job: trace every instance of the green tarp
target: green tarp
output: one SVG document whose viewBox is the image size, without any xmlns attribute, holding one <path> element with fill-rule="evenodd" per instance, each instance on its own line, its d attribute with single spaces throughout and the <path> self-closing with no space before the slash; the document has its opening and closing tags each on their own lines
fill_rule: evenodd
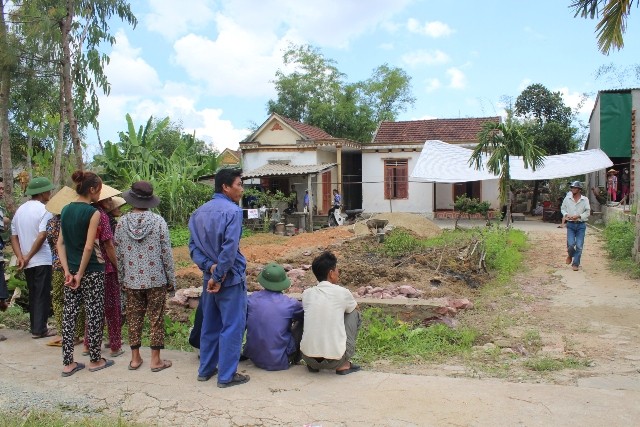
<svg viewBox="0 0 640 427">
<path fill-rule="evenodd" d="M 600 148 L 610 157 L 631 157 L 631 117 L 632 101 L 631 92 L 616 93 L 610 93 L 602 92 L 600 95 Z"/>
</svg>

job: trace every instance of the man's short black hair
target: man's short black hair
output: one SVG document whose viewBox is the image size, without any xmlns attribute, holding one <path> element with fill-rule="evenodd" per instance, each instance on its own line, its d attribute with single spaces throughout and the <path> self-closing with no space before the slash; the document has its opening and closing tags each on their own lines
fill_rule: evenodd
<svg viewBox="0 0 640 427">
<path fill-rule="evenodd" d="M 329 272 L 335 269 L 337 265 L 337 259 L 335 255 L 329 251 L 325 251 L 314 259 L 312 263 L 312 270 L 315 276 L 318 281 L 326 281 L 328 277 Z"/>
<path fill-rule="evenodd" d="M 231 186 L 237 177 L 242 177 L 242 170 L 238 168 L 223 168 L 218 171 L 215 176 L 215 193 L 223 193 L 222 187 L 224 185 Z"/>
</svg>

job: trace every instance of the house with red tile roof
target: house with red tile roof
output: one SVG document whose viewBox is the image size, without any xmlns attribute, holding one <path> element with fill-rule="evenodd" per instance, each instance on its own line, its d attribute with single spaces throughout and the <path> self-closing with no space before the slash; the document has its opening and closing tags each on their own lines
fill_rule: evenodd
<svg viewBox="0 0 640 427">
<path fill-rule="evenodd" d="M 242 155 L 244 185 L 253 185 L 269 191 L 279 190 L 286 194 L 295 191 L 298 196 L 297 211 L 302 211 L 303 196 L 306 189 L 310 192 L 312 210 L 318 214 L 326 214 L 331 205 L 333 189 L 338 189 L 343 196 L 343 204 L 353 209 L 360 208 L 362 200 L 361 185 L 361 144 L 355 141 L 334 137 L 320 128 L 293 120 L 274 113 L 254 132 L 239 144 Z"/>
<path fill-rule="evenodd" d="M 286 194 L 294 190 L 298 196 L 298 210 L 302 210 L 302 196 L 306 189 L 310 191 L 314 212 L 325 215 L 331 206 L 333 189 L 339 189 L 345 209 L 363 209 L 368 213 L 401 212 L 420 213 L 432 218 L 442 212 L 451 213 L 454 199 L 462 194 L 492 202 L 492 208 L 499 209 L 497 180 L 449 184 L 414 182 L 408 178 L 419 157 L 425 141 L 434 139 L 470 148 L 477 144 L 477 135 L 486 121 L 500 122 L 500 117 L 442 119 L 388 122 L 382 121 L 370 143 L 361 143 L 333 136 L 314 126 L 298 122 L 274 113 L 252 134 L 240 143 L 245 184 L 254 185 L 270 191 L 280 190 Z"/>
<path fill-rule="evenodd" d="M 417 182 L 408 179 L 420 155 L 425 141 L 434 139 L 472 149 L 477 143 L 477 136 L 486 121 L 500 122 L 500 117 L 440 119 L 388 122 L 381 122 L 370 144 L 362 144 L 362 208 L 367 212 L 373 213 L 388 212 L 408 212 L 426 214 L 429 218 L 450 214 L 456 197 L 463 194 L 483 200 L 491 201 L 493 209 L 499 209 L 497 180 L 470 182 L 450 184 Z"/>
</svg>

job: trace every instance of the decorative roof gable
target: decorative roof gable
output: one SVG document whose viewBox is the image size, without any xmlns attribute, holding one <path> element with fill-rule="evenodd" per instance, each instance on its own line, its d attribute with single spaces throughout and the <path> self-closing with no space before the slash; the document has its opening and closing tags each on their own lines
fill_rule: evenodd
<svg viewBox="0 0 640 427">
<path fill-rule="evenodd" d="M 331 139 L 335 138 L 320 128 L 293 120 L 292 119 L 274 114 L 276 116 L 282 119 L 286 123 L 302 135 L 306 139 L 314 140 L 321 139 Z"/>
<path fill-rule="evenodd" d="M 439 140 L 450 143 L 476 141 L 483 124 L 490 121 L 499 123 L 502 119 L 496 115 L 495 117 L 443 119 L 422 120 L 393 122 L 384 121 L 380 123 L 372 142 L 374 144 L 422 143 L 428 140 Z"/>
</svg>

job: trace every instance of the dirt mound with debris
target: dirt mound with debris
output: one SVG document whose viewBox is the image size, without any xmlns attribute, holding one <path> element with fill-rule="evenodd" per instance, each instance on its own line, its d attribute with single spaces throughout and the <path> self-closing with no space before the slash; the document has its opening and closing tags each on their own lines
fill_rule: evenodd
<svg viewBox="0 0 640 427">
<path fill-rule="evenodd" d="M 348 226 L 326 228 L 312 233 L 302 233 L 292 236 L 281 236 L 269 233 L 259 233 L 242 239 L 240 245 L 240 250 L 246 258 L 249 263 L 266 263 L 275 261 L 278 262 L 284 257 L 297 254 L 308 250 L 325 249 L 333 245 L 339 246 L 343 241 L 353 238 L 353 232 L 348 229 Z"/>
<path fill-rule="evenodd" d="M 389 221 L 388 222 L 387 228 L 403 228 L 411 231 L 417 236 L 421 238 L 429 238 L 434 237 L 442 233 L 442 230 L 433 222 L 422 215 L 409 213 L 382 213 L 369 218 Z M 356 236 L 362 236 L 372 233 L 367 226 L 366 221 L 361 221 L 352 226 Z"/>
</svg>

